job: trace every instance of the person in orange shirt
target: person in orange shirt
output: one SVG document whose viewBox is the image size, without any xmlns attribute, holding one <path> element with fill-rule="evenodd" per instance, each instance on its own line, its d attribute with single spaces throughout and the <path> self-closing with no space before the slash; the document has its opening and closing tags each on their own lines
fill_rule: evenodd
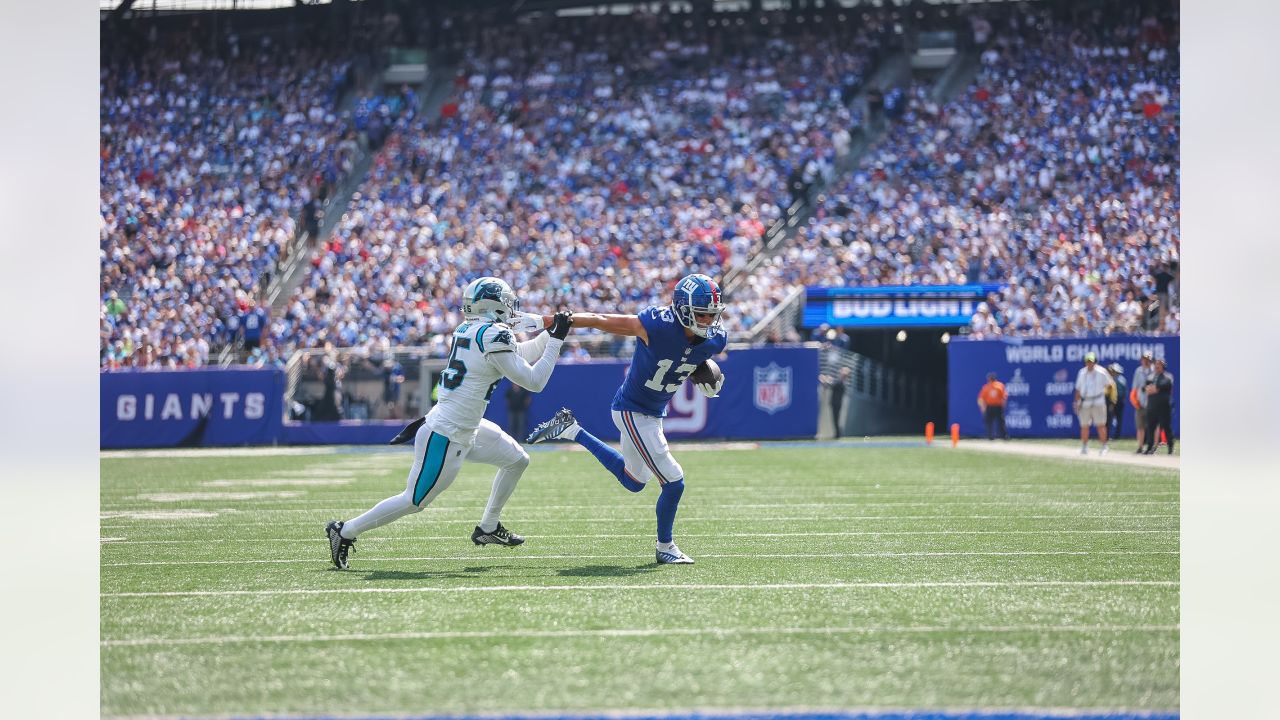
<svg viewBox="0 0 1280 720">
<path fill-rule="evenodd" d="M 994 431 L 997 424 L 1001 435 L 1004 440 L 1010 440 L 1005 423 L 1005 407 L 1007 399 L 1007 393 L 1004 384 L 997 379 L 997 374 L 992 372 L 987 374 L 987 382 L 982 388 L 978 397 L 978 404 L 983 414 L 989 440 L 994 440 Z"/>
</svg>

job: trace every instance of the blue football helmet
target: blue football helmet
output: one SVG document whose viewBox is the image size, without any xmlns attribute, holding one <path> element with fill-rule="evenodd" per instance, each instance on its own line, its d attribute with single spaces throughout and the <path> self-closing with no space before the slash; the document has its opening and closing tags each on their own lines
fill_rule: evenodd
<svg viewBox="0 0 1280 720">
<path fill-rule="evenodd" d="M 511 323 L 518 311 L 520 304 L 510 286 L 504 281 L 496 277 L 486 276 L 474 280 L 463 290 L 462 311 L 466 319 L 485 319 L 502 323 Z"/>
<path fill-rule="evenodd" d="M 673 296 L 672 309 L 680 323 L 698 336 L 707 338 L 709 330 L 720 326 L 720 317 L 726 307 L 721 301 L 721 293 L 718 284 L 708 276 L 703 274 L 691 274 L 681 279 L 676 285 Z M 704 325 L 698 322 L 698 315 L 704 316 L 711 315 L 711 322 Z"/>
</svg>

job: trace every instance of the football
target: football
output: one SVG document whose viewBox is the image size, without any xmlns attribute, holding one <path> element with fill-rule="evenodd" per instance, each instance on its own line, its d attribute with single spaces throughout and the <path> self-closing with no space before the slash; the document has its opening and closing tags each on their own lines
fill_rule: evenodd
<svg viewBox="0 0 1280 720">
<path fill-rule="evenodd" d="M 690 376 L 690 381 L 696 384 L 714 384 L 722 377 L 722 373 L 716 362 L 712 359 L 708 359 L 696 367 L 696 368 Z"/>
</svg>

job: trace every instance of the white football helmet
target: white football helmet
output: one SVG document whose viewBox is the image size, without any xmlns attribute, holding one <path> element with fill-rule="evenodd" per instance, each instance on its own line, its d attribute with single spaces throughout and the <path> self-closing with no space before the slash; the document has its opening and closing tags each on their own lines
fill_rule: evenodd
<svg viewBox="0 0 1280 720">
<path fill-rule="evenodd" d="M 474 280 L 463 291 L 462 309 L 465 319 L 483 319 L 503 323 L 511 323 L 519 309 L 519 302 L 510 286 L 504 281 L 496 277 L 486 276 Z"/>
</svg>

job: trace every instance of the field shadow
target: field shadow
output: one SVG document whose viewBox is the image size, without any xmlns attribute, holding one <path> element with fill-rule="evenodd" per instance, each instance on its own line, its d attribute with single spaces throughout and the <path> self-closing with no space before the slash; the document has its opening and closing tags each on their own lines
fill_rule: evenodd
<svg viewBox="0 0 1280 720">
<path fill-rule="evenodd" d="M 623 577 L 639 575 L 652 572 L 659 567 L 655 562 L 646 565 L 634 566 L 622 566 L 592 565 L 573 568 L 560 569 L 556 571 L 558 575 L 570 577 Z"/>
<path fill-rule="evenodd" d="M 414 571 L 392 570 L 373 570 L 365 573 L 362 579 L 370 581 L 401 580 L 462 579 L 475 577 L 479 573 L 489 572 L 496 569 L 514 567 L 505 565 L 493 565 L 491 566 L 471 566 L 465 567 L 461 570 L 434 570 Z"/>
</svg>

